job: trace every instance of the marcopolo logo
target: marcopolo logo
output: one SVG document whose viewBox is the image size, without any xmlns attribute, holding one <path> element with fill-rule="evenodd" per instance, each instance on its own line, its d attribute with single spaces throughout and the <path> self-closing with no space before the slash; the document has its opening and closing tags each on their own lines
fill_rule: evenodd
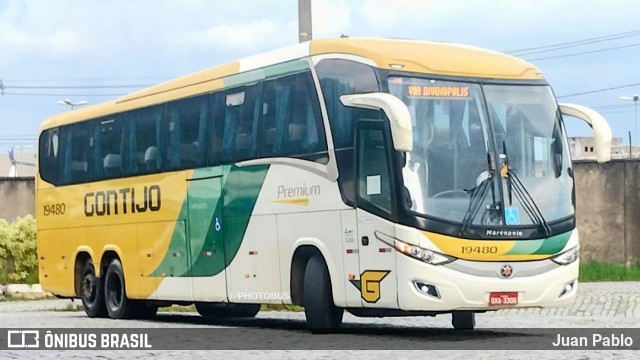
<svg viewBox="0 0 640 360">
<path fill-rule="evenodd" d="M 497 237 L 522 237 L 524 236 L 524 232 L 520 230 L 503 230 L 487 229 L 485 233 L 486 236 Z"/>
</svg>

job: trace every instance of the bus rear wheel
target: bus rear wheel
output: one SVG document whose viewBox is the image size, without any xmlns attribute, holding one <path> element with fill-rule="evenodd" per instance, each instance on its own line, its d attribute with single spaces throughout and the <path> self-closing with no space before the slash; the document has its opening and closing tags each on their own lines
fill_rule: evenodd
<svg viewBox="0 0 640 360">
<path fill-rule="evenodd" d="M 333 300 L 330 277 L 324 261 L 319 255 L 313 255 L 307 262 L 304 278 L 303 293 L 303 303 L 307 324 L 310 330 L 314 333 L 329 333 L 334 331 L 339 328 L 342 322 L 343 314 L 343 309 L 336 307 Z"/>
<path fill-rule="evenodd" d="M 452 313 L 452 324 L 455 330 L 473 330 L 475 327 L 475 313 L 472 311 L 460 311 Z"/>
<path fill-rule="evenodd" d="M 114 259 L 109 265 L 106 272 L 104 281 L 105 301 L 108 314 L 110 318 L 117 319 L 126 319 L 134 317 L 136 302 L 127 298 L 125 284 L 125 280 L 121 262 L 117 259 Z"/>
<path fill-rule="evenodd" d="M 216 318 L 220 319 L 225 318 L 250 317 L 255 317 L 260 310 L 261 304 L 233 304 L 211 303 L 196 303 L 195 306 L 198 313 L 205 317 Z"/>
<path fill-rule="evenodd" d="M 105 302 L 104 289 L 101 283 L 101 279 L 95 275 L 95 267 L 91 259 L 88 259 L 83 266 L 81 274 L 81 279 L 80 296 L 85 312 L 89 317 L 94 318 L 106 317 L 108 315 Z"/>
</svg>

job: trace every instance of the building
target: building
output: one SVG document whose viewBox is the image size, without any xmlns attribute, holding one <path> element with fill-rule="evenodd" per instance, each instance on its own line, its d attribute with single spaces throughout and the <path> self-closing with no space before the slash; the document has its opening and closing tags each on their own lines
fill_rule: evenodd
<svg viewBox="0 0 640 360">
<path fill-rule="evenodd" d="M 16 163 L 12 170 L 12 162 L 8 152 L 0 153 L 0 177 L 34 177 L 36 172 L 35 164 L 37 163 L 36 155 L 31 148 L 31 152 L 27 153 L 20 153 L 14 150 L 14 156 Z M 30 164 L 32 165 L 25 165 Z"/>
<path fill-rule="evenodd" d="M 595 149 L 594 139 L 591 137 L 569 137 L 568 140 L 569 149 L 571 154 L 572 160 L 595 160 L 595 154 L 594 147 Z M 612 138 L 611 155 L 612 159 L 636 158 L 640 158 L 640 146 L 631 146 L 631 156 L 629 156 L 630 150 L 629 145 L 624 145 L 622 138 Z"/>
</svg>

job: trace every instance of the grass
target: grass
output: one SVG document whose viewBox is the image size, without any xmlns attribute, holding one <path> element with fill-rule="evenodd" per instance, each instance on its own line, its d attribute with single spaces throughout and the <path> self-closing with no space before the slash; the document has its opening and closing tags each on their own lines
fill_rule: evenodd
<svg viewBox="0 0 640 360">
<path fill-rule="evenodd" d="M 283 311 L 300 312 L 304 311 L 304 308 L 296 305 L 282 304 L 263 304 L 260 310 L 263 311 Z"/>
<path fill-rule="evenodd" d="M 158 312 L 195 312 L 196 310 L 194 305 L 185 306 L 175 305 L 171 305 L 173 306 L 166 307 L 162 307 L 158 309 Z"/>
<path fill-rule="evenodd" d="M 19 283 L 31 285 L 39 283 L 39 277 L 37 269 L 32 272 L 28 273 L 27 277 L 24 280 L 20 281 L 10 281 L 8 275 L 4 272 L 0 270 L 0 284 Z"/>
<path fill-rule="evenodd" d="M 610 281 L 640 281 L 640 266 L 638 265 L 628 267 L 623 264 L 618 263 L 587 262 L 589 263 L 581 263 L 580 268 L 579 281 L 587 282 Z"/>
</svg>

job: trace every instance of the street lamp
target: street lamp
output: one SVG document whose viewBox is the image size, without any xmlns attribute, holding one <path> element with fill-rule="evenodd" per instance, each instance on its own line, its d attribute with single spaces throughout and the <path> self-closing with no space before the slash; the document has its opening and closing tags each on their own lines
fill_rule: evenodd
<svg viewBox="0 0 640 360">
<path fill-rule="evenodd" d="M 638 101 L 640 98 L 640 94 L 636 94 L 632 96 L 622 96 L 618 99 L 623 100 L 630 100 L 634 102 L 634 137 L 636 142 L 638 142 L 637 131 L 637 109 Z"/>
<path fill-rule="evenodd" d="M 83 100 L 83 101 L 72 102 L 72 101 L 68 99 L 63 99 L 65 100 L 61 100 L 57 101 L 58 104 L 63 105 L 67 105 L 71 107 L 71 110 L 74 110 L 74 107 L 88 104 L 88 102 Z"/>
</svg>

